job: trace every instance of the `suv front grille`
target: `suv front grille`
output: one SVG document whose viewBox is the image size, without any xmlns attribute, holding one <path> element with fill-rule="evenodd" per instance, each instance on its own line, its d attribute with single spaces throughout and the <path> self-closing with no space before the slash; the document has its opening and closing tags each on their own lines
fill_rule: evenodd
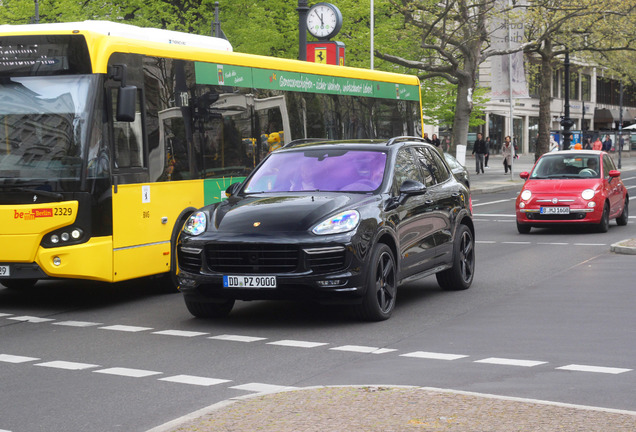
<svg viewBox="0 0 636 432">
<path fill-rule="evenodd" d="M 309 268 L 315 273 L 325 273 L 337 271 L 344 269 L 345 265 L 345 247 L 330 247 L 328 248 L 305 249 L 305 253 L 307 254 Z"/>
<path fill-rule="evenodd" d="M 294 271 L 298 268 L 300 251 L 298 246 L 282 244 L 222 244 L 208 244 L 205 248 L 206 260 L 208 267 L 211 271 L 227 274 L 235 273 L 248 274 L 258 274 L 289 273 Z"/>
<path fill-rule="evenodd" d="M 201 249 L 197 249 L 184 247 L 179 247 L 177 254 L 179 267 L 191 273 L 197 273 L 200 271 L 202 264 Z"/>
</svg>

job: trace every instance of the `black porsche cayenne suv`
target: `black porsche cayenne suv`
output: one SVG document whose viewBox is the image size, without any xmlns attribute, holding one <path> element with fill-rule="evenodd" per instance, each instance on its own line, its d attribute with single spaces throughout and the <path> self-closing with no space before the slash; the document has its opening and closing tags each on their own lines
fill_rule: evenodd
<svg viewBox="0 0 636 432">
<path fill-rule="evenodd" d="M 388 319 L 394 310 L 398 286 L 407 281 L 435 274 L 439 285 L 445 290 L 462 290 L 471 287 L 475 268 L 474 230 L 470 192 L 464 185 L 456 180 L 444 159 L 434 147 L 415 137 L 397 137 L 389 140 L 358 141 L 321 141 L 287 146 L 270 154 L 243 182 L 231 185 L 226 191 L 227 199 L 195 211 L 185 223 L 177 244 L 178 280 L 188 310 L 196 317 L 217 317 L 229 314 L 236 300 L 277 299 L 309 299 L 323 303 L 350 304 L 362 319 L 375 321 Z"/>
</svg>

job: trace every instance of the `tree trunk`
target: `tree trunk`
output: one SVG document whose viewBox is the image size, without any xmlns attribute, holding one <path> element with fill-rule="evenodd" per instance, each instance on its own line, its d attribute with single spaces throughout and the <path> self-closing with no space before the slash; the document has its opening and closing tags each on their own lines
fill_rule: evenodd
<svg viewBox="0 0 636 432">
<path fill-rule="evenodd" d="M 552 62 L 553 58 L 552 45 L 551 41 L 547 40 L 539 53 L 541 57 L 541 81 L 539 97 L 539 118 L 538 141 L 535 152 L 535 160 L 545 153 L 549 150 L 550 136 L 551 114 L 550 106 L 552 98 L 551 89 L 553 70 Z"/>
</svg>

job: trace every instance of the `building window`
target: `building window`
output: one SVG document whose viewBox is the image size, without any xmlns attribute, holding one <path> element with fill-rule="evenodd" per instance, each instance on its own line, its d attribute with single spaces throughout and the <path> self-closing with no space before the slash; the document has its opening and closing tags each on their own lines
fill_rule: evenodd
<svg viewBox="0 0 636 432">
<path fill-rule="evenodd" d="M 584 101 L 591 101 L 591 76 L 588 74 L 581 74 L 581 99 Z"/>
</svg>

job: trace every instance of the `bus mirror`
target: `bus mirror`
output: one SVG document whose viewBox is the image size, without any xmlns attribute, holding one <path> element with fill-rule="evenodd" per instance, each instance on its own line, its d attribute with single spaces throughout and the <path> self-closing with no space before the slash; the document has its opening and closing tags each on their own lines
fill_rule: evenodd
<svg viewBox="0 0 636 432">
<path fill-rule="evenodd" d="M 135 119 L 136 104 L 137 86 L 124 86 L 119 88 L 117 100 L 117 107 L 116 120 L 122 122 L 133 122 Z"/>
</svg>

